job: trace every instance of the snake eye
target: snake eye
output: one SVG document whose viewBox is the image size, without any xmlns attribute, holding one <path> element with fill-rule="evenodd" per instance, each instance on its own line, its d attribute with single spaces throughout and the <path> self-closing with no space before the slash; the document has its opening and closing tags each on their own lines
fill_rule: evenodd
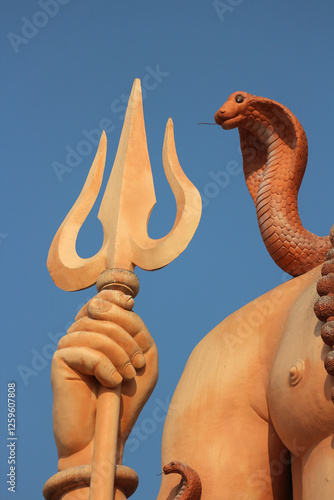
<svg viewBox="0 0 334 500">
<path fill-rule="evenodd" d="M 244 101 L 244 97 L 240 94 L 239 94 L 235 97 L 235 101 L 238 103 L 242 103 Z"/>
</svg>

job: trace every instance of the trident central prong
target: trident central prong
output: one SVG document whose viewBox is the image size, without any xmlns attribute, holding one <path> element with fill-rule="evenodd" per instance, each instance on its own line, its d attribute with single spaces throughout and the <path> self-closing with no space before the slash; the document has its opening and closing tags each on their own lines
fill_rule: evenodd
<svg viewBox="0 0 334 500">
<path fill-rule="evenodd" d="M 97 153 L 83 189 L 74 205 L 57 232 L 50 248 L 47 264 L 53 280 L 58 287 L 70 291 L 86 288 L 94 284 L 103 270 L 113 268 L 121 268 L 133 271 L 136 266 L 149 270 L 158 269 L 165 266 L 177 257 L 188 245 L 198 225 L 201 214 L 201 198 L 196 188 L 185 175 L 178 161 L 175 146 L 172 119 L 167 122 L 163 151 L 163 164 L 167 178 L 176 199 L 177 211 L 174 226 L 166 236 L 155 240 L 148 237 L 147 230 L 148 220 L 156 201 L 146 138 L 140 81 L 136 78 L 131 92 L 122 132 L 114 164 L 101 204 L 98 216 L 102 224 L 104 237 L 102 246 L 95 256 L 87 259 L 80 258 L 76 251 L 76 241 L 79 230 L 90 211 L 97 197 L 101 185 L 106 155 L 106 137 L 103 132 Z"/>
<path fill-rule="evenodd" d="M 175 197 L 177 210 L 174 226 L 166 236 L 156 240 L 149 238 L 147 231 L 148 221 L 156 200 L 146 138 L 140 81 L 135 79 L 130 97 L 120 140 L 113 167 L 101 204 L 98 216 L 102 224 L 104 237 L 101 249 L 92 258 L 82 259 L 77 255 L 76 246 L 77 235 L 97 198 L 101 185 L 106 156 L 107 140 L 103 132 L 95 159 L 79 197 L 57 232 L 50 248 L 47 263 L 51 276 L 58 287 L 70 291 L 86 288 L 97 282 L 98 291 L 105 287 L 120 290 L 134 297 L 139 290 L 139 282 L 133 271 L 136 266 L 149 270 L 160 269 L 173 260 L 186 248 L 197 228 L 201 214 L 201 199 L 197 190 L 184 174 L 178 161 L 175 148 L 172 119 L 168 119 L 163 148 L 163 164 L 167 178 Z M 98 393 L 93 457 L 90 478 L 89 500 L 112 500 L 113 496 L 117 457 L 121 393 L 121 386 L 111 389 L 101 386 Z M 60 497 L 65 488 L 77 488 L 79 475 L 83 484 L 87 484 L 87 469 L 79 471 L 63 471 L 50 478 L 44 488 L 45 498 L 53 500 Z M 103 469 L 104 479 L 101 484 L 100 476 Z M 60 496 L 54 496 L 55 487 Z M 76 479 L 72 480 L 72 472 Z"/>
</svg>

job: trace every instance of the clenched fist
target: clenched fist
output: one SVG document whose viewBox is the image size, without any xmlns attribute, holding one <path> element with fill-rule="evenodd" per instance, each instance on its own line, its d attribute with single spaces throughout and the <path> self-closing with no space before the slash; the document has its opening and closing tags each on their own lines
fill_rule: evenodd
<svg viewBox="0 0 334 500">
<path fill-rule="evenodd" d="M 156 346 L 143 321 L 132 310 L 134 302 L 132 298 L 119 291 L 103 290 L 85 305 L 76 316 L 75 322 L 60 341 L 52 362 L 51 377 L 53 392 L 53 409 L 54 431 L 59 460 L 58 466 L 59 470 L 79 465 L 92 464 L 97 398 L 100 386 L 113 388 L 122 383 L 121 422 L 119 433 L 121 444 L 121 455 L 126 440 L 141 410 L 154 388 L 158 377 L 158 356 Z"/>
</svg>

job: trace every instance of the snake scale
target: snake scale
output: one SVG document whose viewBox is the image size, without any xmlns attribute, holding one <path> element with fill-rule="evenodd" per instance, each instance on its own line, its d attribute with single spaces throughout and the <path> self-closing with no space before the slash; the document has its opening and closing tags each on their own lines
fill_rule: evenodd
<svg viewBox="0 0 334 500">
<path fill-rule="evenodd" d="M 300 123 L 288 108 L 272 100 L 252 95 L 245 92 L 234 92 L 215 115 L 215 122 L 226 130 L 238 127 L 243 161 L 244 174 L 248 188 L 256 207 L 258 222 L 262 238 L 270 255 L 279 267 L 293 276 L 301 275 L 323 262 L 331 245 L 328 237 L 320 237 L 306 230 L 303 226 L 299 216 L 297 198 L 307 163 L 308 147 L 306 135 Z"/>
<path fill-rule="evenodd" d="M 320 237 L 310 232 L 303 227 L 298 211 L 298 194 L 307 163 L 308 145 L 305 132 L 299 121 L 288 108 L 275 101 L 243 92 L 234 92 L 215 115 L 215 122 L 226 130 L 238 128 L 246 183 L 255 204 L 260 232 L 269 254 L 281 269 L 293 276 L 300 276 L 326 260 L 318 286 L 319 299 L 315 306 L 315 313 L 320 320 L 326 322 L 322 330 L 322 338 L 332 348 L 334 340 L 334 249 L 329 252 L 331 246 L 330 237 Z M 197 473 L 191 468 L 181 462 L 174 461 L 163 467 L 164 474 L 177 473 L 182 475 L 175 500 L 199 500 L 201 496 L 201 482 Z M 328 373 L 334 375 L 334 349 L 325 357 L 325 366 Z M 331 240 L 334 246 L 334 225 L 331 234 Z M 334 388 L 332 398 L 334 403 Z"/>
<path fill-rule="evenodd" d="M 200 479 L 198 475 L 192 468 L 185 464 L 181 462 L 177 461 L 173 461 L 163 467 L 163 472 L 166 476 L 171 473 L 177 473 L 181 475 L 181 480 L 179 484 L 177 493 L 173 500 L 200 500 L 201 496 L 202 488 Z"/>
</svg>

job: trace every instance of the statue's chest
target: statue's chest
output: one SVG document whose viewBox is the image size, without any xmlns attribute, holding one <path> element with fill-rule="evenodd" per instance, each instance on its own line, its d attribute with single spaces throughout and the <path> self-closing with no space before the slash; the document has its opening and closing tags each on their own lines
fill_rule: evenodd
<svg viewBox="0 0 334 500">
<path fill-rule="evenodd" d="M 296 455 L 300 455 L 311 445 L 323 439 L 334 432 L 334 405 L 331 400 L 331 391 L 334 384 L 334 377 L 329 376 L 325 370 L 323 360 L 329 349 L 322 341 L 320 333 L 322 323 L 317 320 L 313 311 L 313 306 L 317 297 L 314 284 L 301 295 L 292 308 L 289 318 L 285 326 L 273 365 L 270 377 L 268 395 L 270 415 L 278 435 L 285 445 Z"/>
</svg>

